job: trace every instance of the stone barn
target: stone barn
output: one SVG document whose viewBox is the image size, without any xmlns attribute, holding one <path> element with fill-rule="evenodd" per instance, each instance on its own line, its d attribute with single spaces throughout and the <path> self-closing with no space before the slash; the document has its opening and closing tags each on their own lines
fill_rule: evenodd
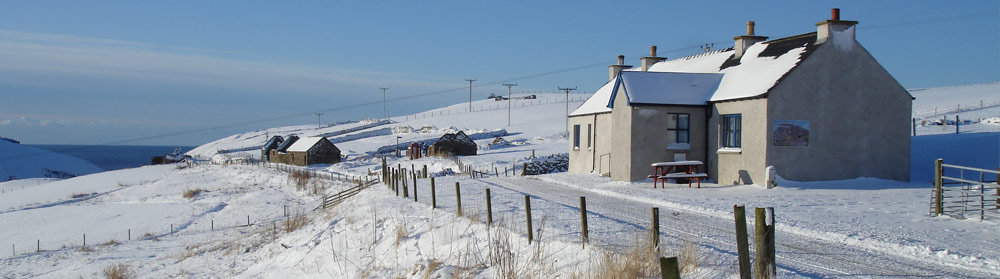
<svg viewBox="0 0 1000 279">
<path fill-rule="evenodd" d="M 282 152 L 272 153 L 272 160 L 293 165 L 306 166 L 316 164 L 333 164 L 341 162 L 341 151 L 331 142 L 325 137 L 305 137 L 297 140 Z"/>
<path fill-rule="evenodd" d="M 447 157 L 475 155 L 477 154 L 478 147 L 474 141 L 463 132 L 461 131 L 455 133 L 449 133 L 444 135 L 437 141 L 427 148 L 427 156 Z"/>
</svg>

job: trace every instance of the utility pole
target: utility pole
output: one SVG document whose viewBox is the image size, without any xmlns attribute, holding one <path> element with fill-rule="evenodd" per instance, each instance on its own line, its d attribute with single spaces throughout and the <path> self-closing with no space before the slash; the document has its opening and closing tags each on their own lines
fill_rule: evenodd
<svg viewBox="0 0 1000 279">
<path fill-rule="evenodd" d="M 506 126 L 510 126 L 511 122 L 510 120 L 511 118 L 511 87 L 516 86 L 517 86 L 517 83 L 511 84 L 507 83 L 503 83 L 502 86 L 507 86 L 508 88 L 508 125 Z"/>
<path fill-rule="evenodd" d="M 318 119 L 318 129 L 321 128 L 322 128 L 321 121 L 321 115 L 323 115 L 323 113 L 314 113 L 317 115 Z"/>
<path fill-rule="evenodd" d="M 379 87 L 383 92 L 383 119 L 388 120 L 386 110 L 386 90 L 390 88 L 388 87 Z"/>
<path fill-rule="evenodd" d="M 469 111 L 471 114 L 472 110 L 472 82 L 476 81 L 476 79 L 464 79 L 469 82 Z"/>
<path fill-rule="evenodd" d="M 568 97 L 569 91 L 573 90 L 577 90 L 577 88 L 576 87 L 570 88 L 565 88 L 559 87 L 558 90 L 563 90 L 566 94 L 565 100 L 566 104 L 566 121 L 565 119 L 566 125 L 566 133 L 567 139 L 569 136 L 569 126 L 568 119 L 569 121 L 568 104 Z"/>
</svg>

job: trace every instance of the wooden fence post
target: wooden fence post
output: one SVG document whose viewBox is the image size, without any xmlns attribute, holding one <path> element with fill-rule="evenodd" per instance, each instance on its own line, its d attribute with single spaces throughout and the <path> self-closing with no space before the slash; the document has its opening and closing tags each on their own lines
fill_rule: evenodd
<svg viewBox="0 0 1000 279">
<path fill-rule="evenodd" d="M 652 211 L 652 221 L 651 234 L 653 246 L 656 250 L 659 248 L 659 237 L 660 233 L 659 218 L 659 208 L 653 206 Z"/>
<path fill-rule="evenodd" d="M 942 177 L 943 175 L 943 170 L 942 165 L 944 160 L 940 158 L 935 160 L 935 197 L 935 216 L 940 216 L 943 212 L 942 205 L 943 207 L 942 197 L 943 191 L 942 187 L 943 181 Z"/>
<path fill-rule="evenodd" d="M 734 212 L 736 231 L 739 269 L 740 279 L 752 279 L 752 274 L 750 263 L 747 229 L 746 224 L 745 206 L 739 205 L 734 205 Z"/>
<path fill-rule="evenodd" d="M 418 202 L 417 183 L 417 174 L 415 173 L 412 174 L 413 182 L 413 194 L 414 202 Z"/>
<path fill-rule="evenodd" d="M 86 245 L 86 235 L 84 232 L 83 237 L 83 245 L 81 246 L 85 247 Z"/>
<path fill-rule="evenodd" d="M 428 176 L 428 174 L 427 165 L 423 165 L 422 173 L 422 177 L 426 179 Z"/>
<path fill-rule="evenodd" d="M 132 230 L 128 229 L 128 239 L 130 242 L 131 238 L 131 231 Z"/>
<path fill-rule="evenodd" d="M 527 162 L 523 163 L 522 170 L 522 176 L 526 176 L 527 174 L 527 163 L 525 163 Z"/>
<path fill-rule="evenodd" d="M 529 243 L 529 244 L 532 242 L 533 238 L 532 220 L 531 215 L 530 198 L 529 194 L 524 196 L 525 200 L 526 219 L 527 225 L 527 232 Z"/>
<path fill-rule="evenodd" d="M 460 183 L 455 181 L 456 204 L 457 202 L 457 216 L 462 216 L 462 208 L 460 192 Z"/>
<path fill-rule="evenodd" d="M 432 205 L 432 209 L 436 208 L 436 192 L 435 177 L 431 177 L 431 185 Z"/>
<path fill-rule="evenodd" d="M 758 278 L 773 278 L 776 274 L 773 249 L 774 245 L 773 208 L 755 208 L 755 235 L 756 257 L 754 268 Z"/>
<path fill-rule="evenodd" d="M 659 262 L 661 270 L 661 279 L 680 279 L 679 265 L 677 257 L 672 257 L 668 258 L 664 257 L 660 257 Z"/>
<path fill-rule="evenodd" d="M 588 222 L 587 218 L 586 201 L 585 197 L 581 195 L 580 200 L 580 213 L 581 217 L 582 235 L 582 247 L 585 248 L 589 238 Z"/>
<path fill-rule="evenodd" d="M 486 188 L 486 196 L 487 216 L 487 222 L 488 226 L 491 226 L 493 221 L 492 214 L 491 196 L 491 192 L 490 188 Z"/>
<path fill-rule="evenodd" d="M 403 168 L 401 178 L 403 197 L 405 198 L 409 198 L 409 194 L 407 182 L 407 176 L 406 174 L 407 170 Z"/>
</svg>

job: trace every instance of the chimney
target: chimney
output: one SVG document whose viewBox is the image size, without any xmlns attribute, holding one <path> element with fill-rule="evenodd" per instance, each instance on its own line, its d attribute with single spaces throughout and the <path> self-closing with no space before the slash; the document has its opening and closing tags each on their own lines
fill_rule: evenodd
<svg viewBox="0 0 1000 279">
<path fill-rule="evenodd" d="M 662 57 L 657 57 L 656 54 L 657 47 L 655 45 L 650 47 L 650 56 L 641 58 L 641 67 L 642 71 L 648 71 L 651 66 L 659 62 L 666 60 L 668 58 Z"/>
<path fill-rule="evenodd" d="M 833 8 L 831 11 L 831 19 L 816 23 L 817 29 L 817 33 L 816 44 L 821 44 L 833 37 L 838 36 L 848 36 L 852 42 L 855 38 L 853 26 L 857 24 L 857 21 L 846 21 L 840 19 L 840 8 Z"/>
<path fill-rule="evenodd" d="M 618 58 L 618 64 L 609 66 L 609 80 L 614 80 L 621 71 L 625 69 L 632 68 L 632 66 L 630 65 L 624 65 L 624 59 L 625 59 L 624 55 L 619 55 Z"/>
<path fill-rule="evenodd" d="M 734 55 L 734 59 L 740 59 L 748 48 L 754 44 L 763 41 L 769 37 L 763 36 L 756 36 L 754 28 L 756 23 L 753 21 L 747 21 L 747 31 L 746 35 L 737 36 L 732 38 L 735 40 Z"/>
</svg>

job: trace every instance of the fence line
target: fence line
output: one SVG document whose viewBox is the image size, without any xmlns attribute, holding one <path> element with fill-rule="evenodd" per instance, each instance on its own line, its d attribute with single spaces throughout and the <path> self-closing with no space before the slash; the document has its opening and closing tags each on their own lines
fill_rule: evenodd
<svg viewBox="0 0 1000 279">
<path fill-rule="evenodd" d="M 747 274 L 756 273 L 757 278 L 776 278 L 776 268 L 774 211 L 772 207 L 755 209 L 754 234 L 755 254 L 753 267 L 749 267 L 751 251 L 748 246 L 745 214 L 742 206 L 736 205 L 734 209 L 737 238 L 743 238 L 737 245 L 738 255 L 743 263 L 740 267 L 740 274 Z M 383 160 L 383 167 L 382 172 L 385 186 L 398 197 L 409 199 L 405 194 L 407 177 L 412 177 L 414 189 L 413 202 L 417 202 L 416 187 L 417 177 L 421 177 L 415 166 L 408 169 L 401 166 L 391 167 Z M 659 250 L 661 233 L 660 214 L 659 208 L 652 206 L 652 213 L 647 229 L 654 244 L 651 249 Z M 514 212 L 523 209 L 526 222 L 525 226 L 527 230 L 525 234 L 531 244 L 534 235 L 531 205 L 532 195 L 524 194 L 524 204 L 522 208 L 515 208 Z M 581 221 L 581 235 L 580 244 L 585 246 L 589 238 L 587 219 L 588 213 L 585 196 L 581 196 L 579 209 Z M 485 190 L 486 208 L 476 209 L 485 211 L 488 217 L 485 221 L 487 226 L 492 225 L 493 221 L 492 195 L 489 186 Z M 679 278 L 675 257 L 673 266 L 663 265 L 665 259 L 660 259 L 663 278 Z M 456 216 L 460 217 L 464 216 L 463 212 L 460 182 L 456 182 L 454 191 Z M 434 178 L 430 178 L 432 207 L 436 209 L 436 195 Z M 467 165 L 464 170 L 469 172 L 471 177 L 478 177 L 474 168 Z M 622 216 L 622 220 L 634 221 L 641 224 L 643 220 L 636 220 L 632 217 Z M 479 214 L 472 214 L 469 218 L 478 219 Z M 398 191 L 405 191 L 402 196 Z M 474 222 L 483 222 L 483 220 L 478 220 Z"/>
</svg>

